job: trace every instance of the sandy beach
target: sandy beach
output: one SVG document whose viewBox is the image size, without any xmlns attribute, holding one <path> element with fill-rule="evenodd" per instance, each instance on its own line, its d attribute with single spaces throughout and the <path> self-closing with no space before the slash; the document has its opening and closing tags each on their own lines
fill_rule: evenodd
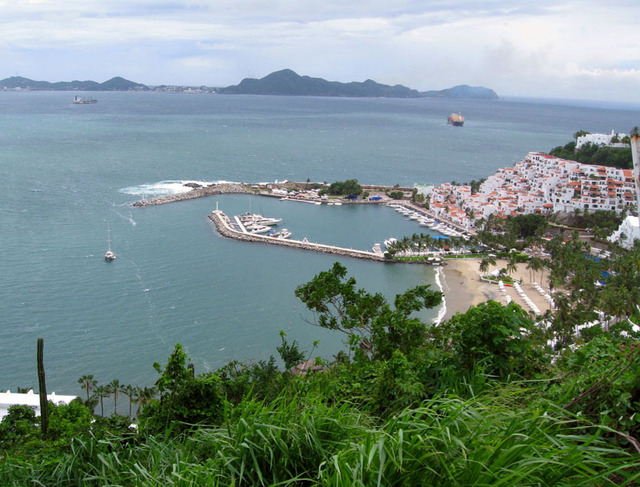
<svg viewBox="0 0 640 487">
<path fill-rule="evenodd" d="M 479 269 L 481 259 L 469 259 L 447 259 L 443 271 L 442 285 L 446 302 L 446 312 L 444 319 L 448 319 L 458 312 L 466 312 L 470 306 L 476 305 L 491 299 L 506 305 L 508 296 L 527 311 L 531 311 L 530 307 L 514 288 L 506 285 L 503 292 L 498 285 L 482 281 Z M 511 277 L 522 280 L 521 287 L 525 294 L 538 308 L 542 314 L 550 307 L 548 300 L 535 288 L 534 283 L 538 282 L 542 288 L 547 289 L 546 277 L 544 282 L 540 282 L 541 274 L 537 272 L 534 277 L 526 268 L 526 264 L 522 263 Z M 490 268 L 489 272 L 506 267 L 507 260 L 498 260 L 496 266 Z"/>
</svg>

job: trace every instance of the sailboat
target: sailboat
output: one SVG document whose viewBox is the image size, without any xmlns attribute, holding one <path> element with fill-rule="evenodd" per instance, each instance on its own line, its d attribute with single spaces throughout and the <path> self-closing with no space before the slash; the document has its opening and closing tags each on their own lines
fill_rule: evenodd
<svg viewBox="0 0 640 487">
<path fill-rule="evenodd" d="M 113 251 L 112 251 L 110 246 L 111 242 L 110 235 L 110 230 L 108 226 L 107 231 L 107 239 L 108 249 L 105 254 L 104 259 L 105 257 L 105 261 L 112 261 L 116 259 L 116 256 Z"/>
</svg>

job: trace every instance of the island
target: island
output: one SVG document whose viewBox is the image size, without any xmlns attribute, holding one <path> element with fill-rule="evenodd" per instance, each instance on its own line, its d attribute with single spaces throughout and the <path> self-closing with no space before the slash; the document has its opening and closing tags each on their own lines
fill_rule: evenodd
<svg viewBox="0 0 640 487">
<path fill-rule="evenodd" d="M 217 93 L 226 94 L 281 95 L 290 96 L 360 97 L 413 98 L 436 97 L 459 98 L 498 99 L 498 95 L 492 90 L 482 87 L 472 87 L 465 85 L 460 85 L 446 90 L 421 92 L 401 85 L 392 86 L 378 83 L 370 79 L 363 82 L 350 82 L 346 83 L 299 75 L 291 69 L 284 69 L 272 73 L 260 79 L 245 78 L 238 84 L 219 89 Z"/>
</svg>

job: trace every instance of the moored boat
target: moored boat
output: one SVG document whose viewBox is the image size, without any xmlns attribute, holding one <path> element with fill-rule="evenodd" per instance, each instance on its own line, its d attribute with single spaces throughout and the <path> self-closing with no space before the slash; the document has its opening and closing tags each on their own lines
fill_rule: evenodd
<svg viewBox="0 0 640 487">
<path fill-rule="evenodd" d="M 281 229 L 283 230 L 277 231 L 272 231 L 267 234 L 268 238 L 269 237 L 280 239 L 286 239 L 288 238 L 293 234 L 285 228 Z"/>
<path fill-rule="evenodd" d="M 277 218 L 265 217 L 261 215 L 257 214 L 248 213 L 239 217 L 239 218 L 242 223 L 246 225 L 254 224 L 270 226 L 275 225 L 282 221 L 282 218 Z"/>
<path fill-rule="evenodd" d="M 384 240 L 384 243 L 385 247 L 389 248 L 392 245 L 397 242 L 397 239 L 392 237 L 391 237 L 388 239 Z"/>
<path fill-rule="evenodd" d="M 266 225 L 256 224 L 248 224 L 250 225 L 245 225 L 245 229 L 250 233 L 265 233 L 270 231 L 271 227 Z"/>
</svg>

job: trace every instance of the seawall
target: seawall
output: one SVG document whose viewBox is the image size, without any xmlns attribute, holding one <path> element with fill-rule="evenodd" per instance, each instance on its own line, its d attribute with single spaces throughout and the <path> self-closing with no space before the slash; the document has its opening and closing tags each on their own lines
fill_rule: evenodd
<svg viewBox="0 0 640 487">
<path fill-rule="evenodd" d="M 237 193 L 241 194 L 254 193 L 249 186 L 243 184 L 233 183 L 223 183 L 201 188 L 193 189 L 186 192 L 140 200 L 131 204 L 132 206 L 141 207 L 153 206 L 188 200 L 222 194 L 230 194 Z"/>
</svg>

